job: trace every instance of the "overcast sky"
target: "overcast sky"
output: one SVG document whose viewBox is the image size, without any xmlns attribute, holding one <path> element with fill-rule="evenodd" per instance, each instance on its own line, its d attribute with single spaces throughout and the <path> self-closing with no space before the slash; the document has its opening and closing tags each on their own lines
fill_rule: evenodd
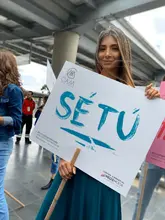
<svg viewBox="0 0 165 220">
<path fill-rule="evenodd" d="M 41 88 L 46 82 L 46 73 L 47 67 L 36 63 L 31 62 L 31 64 L 23 65 L 24 66 L 19 66 L 19 71 L 21 75 L 21 79 L 23 84 L 23 87 L 28 90 L 31 90 L 37 92 L 41 92 Z"/>
<path fill-rule="evenodd" d="M 133 26 L 160 54 L 165 58 L 165 7 L 163 7 L 136 15 L 128 17 L 127 19 Z M 36 64 L 32 62 L 30 65 L 26 65 L 22 66 L 19 67 L 19 71 L 20 71 L 23 84 L 25 88 L 25 89 L 32 90 L 37 92 L 41 92 L 41 88 L 46 82 L 46 67 L 42 65 Z"/>
<path fill-rule="evenodd" d="M 165 7 L 161 7 L 161 8 L 156 9 L 142 13 L 132 16 L 128 17 L 127 20 L 132 24 L 134 28 L 138 30 L 138 32 L 155 48 L 165 59 Z"/>
</svg>

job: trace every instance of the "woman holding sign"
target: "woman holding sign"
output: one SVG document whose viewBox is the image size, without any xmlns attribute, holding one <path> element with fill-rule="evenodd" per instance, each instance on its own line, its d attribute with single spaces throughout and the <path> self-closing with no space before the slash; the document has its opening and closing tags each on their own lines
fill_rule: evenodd
<svg viewBox="0 0 165 220">
<path fill-rule="evenodd" d="M 59 186 L 62 178 L 68 180 L 64 189 L 50 218 L 50 219 L 67 220 L 121 220 L 121 210 L 120 195 L 116 192 L 86 174 L 78 169 L 72 167 L 70 163 L 61 159 L 59 166 L 59 172 L 55 178 L 53 183 L 45 198 L 40 210 L 36 219 L 39 220 L 44 219 L 46 215 Z M 115 27 L 113 26 L 102 32 L 99 37 L 96 52 L 96 66 L 98 73 L 104 76 L 120 82 L 130 86 L 134 87 L 134 83 L 132 78 L 131 65 L 131 48 L 128 39 L 123 32 Z M 152 85 L 149 85 L 146 90 L 146 94 L 148 98 L 153 98 L 158 96 L 157 91 L 152 88 Z"/>
</svg>

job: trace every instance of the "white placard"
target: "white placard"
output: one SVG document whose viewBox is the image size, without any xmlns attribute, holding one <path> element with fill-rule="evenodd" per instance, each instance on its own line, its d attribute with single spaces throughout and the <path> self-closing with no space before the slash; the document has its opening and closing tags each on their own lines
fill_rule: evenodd
<svg viewBox="0 0 165 220">
<path fill-rule="evenodd" d="M 46 85 L 47 85 L 50 92 L 51 92 L 56 82 L 56 79 L 54 73 L 50 64 L 49 60 L 47 60 L 47 72 L 46 81 Z"/>
<path fill-rule="evenodd" d="M 164 117 L 165 113 L 165 102 L 159 99 L 149 100 L 144 96 L 144 91 L 130 87 L 93 72 L 71 63 L 66 62 L 56 82 L 56 84 L 50 96 L 41 116 L 32 133 L 31 139 L 40 145 L 68 161 L 72 158 L 74 152 L 77 147 L 81 148 L 81 152 L 75 165 L 80 169 L 99 181 L 125 196 L 126 196 L 142 162 L 143 162 Z"/>
</svg>

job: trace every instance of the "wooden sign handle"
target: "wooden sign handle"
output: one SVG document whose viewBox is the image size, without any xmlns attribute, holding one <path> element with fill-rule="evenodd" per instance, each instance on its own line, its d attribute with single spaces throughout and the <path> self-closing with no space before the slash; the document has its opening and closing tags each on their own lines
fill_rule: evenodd
<svg viewBox="0 0 165 220">
<path fill-rule="evenodd" d="M 16 202 L 21 205 L 22 208 L 26 207 L 25 206 L 22 202 L 17 199 L 10 193 L 6 190 L 4 190 L 5 194 L 7 195 Z"/>
<path fill-rule="evenodd" d="M 68 180 L 64 180 L 64 178 L 61 182 L 61 183 L 58 189 L 51 205 L 44 220 L 49 220 L 52 214 L 56 204 L 57 204 L 58 199 L 59 199 L 64 188 L 67 181 Z M 78 157 L 80 152 L 80 148 L 77 148 L 72 158 L 70 164 L 71 162 L 71 164 L 73 167 Z"/>
<path fill-rule="evenodd" d="M 141 187 L 141 191 L 139 200 L 138 205 L 137 211 L 136 220 L 140 220 L 141 210 L 142 204 L 144 193 L 146 181 L 148 170 L 148 163 L 145 163 L 144 168 L 144 174 Z"/>
</svg>

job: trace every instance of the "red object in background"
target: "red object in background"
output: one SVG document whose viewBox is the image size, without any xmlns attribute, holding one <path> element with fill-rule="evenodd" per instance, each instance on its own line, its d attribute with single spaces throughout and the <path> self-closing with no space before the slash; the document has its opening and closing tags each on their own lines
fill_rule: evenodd
<svg viewBox="0 0 165 220">
<path fill-rule="evenodd" d="M 34 108 L 35 110 L 35 103 L 32 98 L 31 100 L 30 100 L 26 98 L 27 99 L 24 99 L 22 111 L 23 111 L 23 114 L 28 115 L 32 115 L 33 113 Z"/>
</svg>

